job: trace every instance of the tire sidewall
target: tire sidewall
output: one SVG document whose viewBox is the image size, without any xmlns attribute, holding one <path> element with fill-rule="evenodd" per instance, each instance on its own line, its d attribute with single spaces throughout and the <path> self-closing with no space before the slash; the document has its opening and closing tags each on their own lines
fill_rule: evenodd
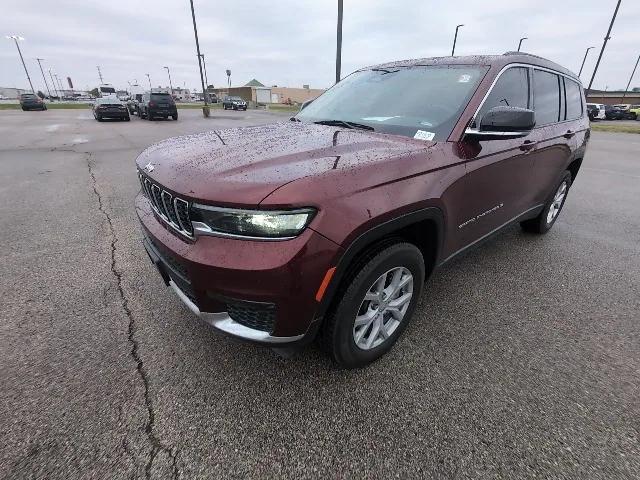
<svg viewBox="0 0 640 480">
<path fill-rule="evenodd" d="M 421 294 L 425 278 L 424 260 L 419 249 L 411 244 L 404 243 L 394 245 L 382 251 L 366 264 L 356 276 L 345 292 L 335 312 L 336 322 L 332 341 L 333 345 L 334 356 L 339 363 L 349 368 L 365 366 L 379 358 L 391 349 L 408 324 L 412 317 Z M 413 296 L 403 319 L 390 338 L 378 346 L 369 350 L 363 350 L 357 347 L 353 338 L 353 331 L 355 319 L 367 291 L 380 276 L 391 269 L 400 266 L 407 268 L 413 274 Z"/>
<path fill-rule="evenodd" d="M 557 183 L 550 196 L 542 212 L 540 217 L 541 227 L 542 231 L 545 232 L 551 229 L 559 217 L 561 213 L 568 196 L 569 191 L 571 187 L 571 183 L 572 178 L 571 173 L 567 171 L 563 176 Z M 547 216 L 552 205 L 556 194 L 563 182 L 567 182 L 567 187 L 564 198 L 561 205 L 558 213 L 554 219 L 549 223 L 547 221 Z"/>
</svg>

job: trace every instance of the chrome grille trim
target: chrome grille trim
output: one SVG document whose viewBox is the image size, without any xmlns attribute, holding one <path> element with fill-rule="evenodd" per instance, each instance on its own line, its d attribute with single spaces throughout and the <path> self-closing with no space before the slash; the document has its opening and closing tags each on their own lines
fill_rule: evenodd
<svg viewBox="0 0 640 480">
<path fill-rule="evenodd" d="M 163 222 L 182 235 L 190 239 L 194 240 L 193 229 L 189 214 L 190 205 L 188 201 L 173 195 L 158 185 L 149 180 L 146 176 L 139 172 L 139 176 L 143 193 L 147 198 L 153 210 Z"/>
</svg>

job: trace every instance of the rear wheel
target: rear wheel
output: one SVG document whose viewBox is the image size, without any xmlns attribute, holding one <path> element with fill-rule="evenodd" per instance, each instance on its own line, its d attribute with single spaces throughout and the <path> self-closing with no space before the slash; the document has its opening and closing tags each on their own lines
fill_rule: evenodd
<svg viewBox="0 0 640 480">
<path fill-rule="evenodd" d="M 178 119 L 178 113 L 177 113 L 173 115 L 172 114 L 172 119 L 175 121 L 179 120 Z"/>
<path fill-rule="evenodd" d="M 101 115 L 97 115 L 96 118 L 96 120 L 100 122 L 102 121 L 102 117 Z"/>
<path fill-rule="evenodd" d="M 320 338 L 324 349 L 338 364 L 346 368 L 362 367 L 378 359 L 391 349 L 412 317 L 424 283 L 425 275 L 424 261 L 421 252 L 415 245 L 407 243 L 394 243 L 377 252 L 373 251 L 372 256 L 362 264 L 357 272 L 352 272 L 353 278 L 337 296 L 335 305 L 330 311 L 324 323 Z"/>
<path fill-rule="evenodd" d="M 130 121 L 130 117 L 128 114 L 125 118 L 124 116 L 124 120 L 126 121 Z"/>
<path fill-rule="evenodd" d="M 524 230 L 532 233 L 543 234 L 549 231 L 557 219 L 562 208 L 563 208 L 569 189 L 571 185 L 572 177 L 571 173 L 567 171 L 557 186 L 553 194 L 547 202 L 539 215 L 535 218 L 521 222 L 521 225 Z"/>
</svg>

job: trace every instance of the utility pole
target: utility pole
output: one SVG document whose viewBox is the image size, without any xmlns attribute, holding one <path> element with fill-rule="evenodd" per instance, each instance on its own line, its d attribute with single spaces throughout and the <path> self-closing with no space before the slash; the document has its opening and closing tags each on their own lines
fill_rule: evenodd
<svg viewBox="0 0 640 480">
<path fill-rule="evenodd" d="M 208 82 L 207 72 L 206 65 L 205 56 L 206 55 L 202 54 L 200 56 L 202 59 L 202 61 L 204 69 L 205 83 L 208 88 L 209 83 Z"/>
<path fill-rule="evenodd" d="M 204 101 L 203 112 L 203 117 L 209 117 L 210 112 L 208 102 L 208 93 L 205 88 L 204 81 L 202 64 L 202 60 L 200 52 L 199 42 L 195 15 L 193 3 L 193 0 L 190 0 L 190 4 L 192 16 L 197 55 L 199 66 Z"/>
<path fill-rule="evenodd" d="M 457 40 L 458 32 L 459 28 L 465 25 L 463 24 L 461 24 L 456 26 L 455 34 L 453 44 L 451 56 L 454 56 L 455 49 Z"/>
<path fill-rule="evenodd" d="M 520 52 L 521 50 L 521 46 L 523 41 L 529 38 L 527 37 L 522 37 L 524 38 L 520 38 L 518 47 L 517 51 Z"/>
<path fill-rule="evenodd" d="M 51 97 L 51 93 L 49 89 L 48 83 L 47 81 L 41 65 L 41 61 L 45 59 L 37 58 L 36 59 L 39 65 L 47 90 L 49 97 L 50 100 L 52 100 Z"/>
<path fill-rule="evenodd" d="M 148 78 L 149 83 L 150 91 L 152 90 L 152 86 L 150 78 L 150 74 L 148 73 L 145 74 Z"/>
<path fill-rule="evenodd" d="M 173 95 L 173 91 L 172 82 L 170 74 L 170 71 L 168 66 L 164 66 L 163 68 L 167 70 L 170 84 L 170 87 L 171 95 Z"/>
<path fill-rule="evenodd" d="M 231 71 L 232 70 L 228 69 L 226 70 L 226 74 L 228 78 L 228 89 L 232 88 L 231 87 L 231 80 L 230 82 L 231 75 Z"/>
<path fill-rule="evenodd" d="M 51 74 L 51 69 L 48 69 L 48 73 L 49 73 L 52 84 L 57 97 L 58 97 L 58 100 L 61 100 L 61 97 L 55 84 L 52 73 Z"/>
<path fill-rule="evenodd" d="M 14 41 L 24 68 L 28 81 L 31 87 L 32 92 L 35 93 L 28 71 L 21 52 L 18 42 L 18 40 L 23 41 L 24 39 L 23 37 L 16 35 L 12 35 L 10 36 L 6 36 L 7 39 L 13 39 Z"/>
<path fill-rule="evenodd" d="M 596 74 L 602 57 L 608 41 L 611 37 L 610 36 L 611 31 L 621 3 L 621 0 L 618 0 L 615 10 L 613 15 L 606 35 L 598 58 L 587 89 L 587 93 L 591 88 Z"/>
<path fill-rule="evenodd" d="M 60 95 L 61 100 L 64 94 L 64 90 L 61 82 L 57 74 L 54 74 L 55 79 L 56 79 L 60 94 Z"/>
<path fill-rule="evenodd" d="M 97 68 L 98 73 L 101 85 L 102 84 L 104 84 L 103 78 L 101 73 L 100 66 L 95 67 Z"/>
<path fill-rule="evenodd" d="M 639 55 L 631 75 L 629 79 L 629 81 L 626 87 L 622 97 L 622 102 L 620 103 L 623 103 L 625 97 L 630 85 L 637 68 L 638 64 L 640 61 L 640 55 Z"/>
<path fill-rule="evenodd" d="M 580 77 L 584 67 L 586 59 L 588 54 L 591 49 L 596 48 L 594 47 L 588 47 L 585 52 L 585 53 L 579 72 L 578 77 Z"/>
<path fill-rule="evenodd" d="M 343 12 L 343 0 L 338 0 L 338 7 L 337 30 L 336 55 L 336 74 L 335 78 L 337 84 L 340 80 L 341 76 L 341 61 L 342 39 L 342 34 Z"/>
</svg>

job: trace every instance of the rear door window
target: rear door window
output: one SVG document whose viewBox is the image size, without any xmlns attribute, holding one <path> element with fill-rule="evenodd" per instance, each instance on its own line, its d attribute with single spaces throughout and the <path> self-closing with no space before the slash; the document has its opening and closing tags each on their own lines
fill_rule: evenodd
<svg viewBox="0 0 640 480">
<path fill-rule="evenodd" d="M 168 94 L 152 94 L 151 96 L 151 100 L 160 103 L 173 103 L 173 101 L 172 97 Z"/>
<path fill-rule="evenodd" d="M 582 117 L 583 109 L 581 90 L 580 85 L 572 80 L 565 78 L 566 105 L 567 111 L 566 120 L 573 120 Z"/>
<path fill-rule="evenodd" d="M 536 126 L 541 126 L 551 124 L 559 121 L 560 115 L 560 96 L 559 79 L 558 75 L 548 72 L 540 70 L 535 70 L 533 82 L 534 100 L 534 108 L 536 120 Z"/>
<path fill-rule="evenodd" d="M 507 106 L 525 108 L 529 108 L 529 96 L 528 69 L 523 67 L 514 67 L 508 69 L 502 73 L 487 97 L 478 114 L 476 123 L 478 123 L 484 114 L 493 107 L 500 106 Z"/>
</svg>

